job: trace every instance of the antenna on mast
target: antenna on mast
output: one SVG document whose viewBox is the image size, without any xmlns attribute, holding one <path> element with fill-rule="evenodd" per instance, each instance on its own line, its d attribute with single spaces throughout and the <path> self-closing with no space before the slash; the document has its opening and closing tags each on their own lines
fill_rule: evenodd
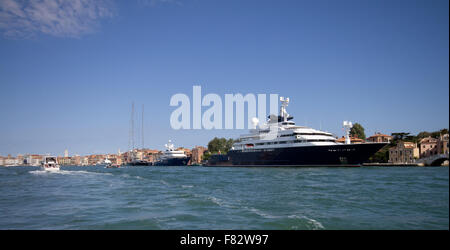
<svg viewBox="0 0 450 250">
<path fill-rule="evenodd" d="M 287 119 L 289 115 L 286 110 L 287 105 L 288 107 L 289 102 L 289 98 L 280 97 L 280 100 L 282 104 L 281 103 L 280 112 L 282 114 L 280 114 L 283 120 L 283 121 L 287 121 Z"/>
<path fill-rule="evenodd" d="M 348 121 L 343 121 L 343 125 L 345 132 L 345 144 L 349 144 L 351 143 L 350 136 L 350 131 L 353 126 L 352 122 Z"/>
</svg>

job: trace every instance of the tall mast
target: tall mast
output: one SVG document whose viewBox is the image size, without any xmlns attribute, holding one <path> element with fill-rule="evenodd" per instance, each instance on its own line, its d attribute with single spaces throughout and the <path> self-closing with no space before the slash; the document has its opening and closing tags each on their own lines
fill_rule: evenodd
<svg viewBox="0 0 450 250">
<path fill-rule="evenodd" d="M 132 103 L 131 117 L 130 122 L 130 144 L 131 150 L 134 150 L 135 146 L 134 139 L 134 100 Z"/>
<path fill-rule="evenodd" d="M 142 149 L 144 149 L 144 103 L 142 106 L 142 126 L 141 130 L 142 142 Z"/>
</svg>

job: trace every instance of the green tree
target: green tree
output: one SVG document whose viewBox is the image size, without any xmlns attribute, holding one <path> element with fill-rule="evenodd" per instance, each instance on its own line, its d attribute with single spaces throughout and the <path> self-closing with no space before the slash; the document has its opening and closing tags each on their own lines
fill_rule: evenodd
<svg viewBox="0 0 450 250">
<path fill-rule="evenodd" d="M 439 131 L 434 131 L 436 132 L 432 132 L 431 135 L 432 138 L 439 138 L 441 134 L 441 132 Z"/>
<path fill-rule="evenodd" d="M 226 143 L 226 147 L 225 149 L 227 153 L 232 147 L 234 142 L 234 140 L 230 138 L 230 140 L 229 138 Z"/>
<path fill-rule="evenodd" d="M 387 145 L 385 146 L 372 156 L 369 159 L 369 161 L 375 163 L 373 162 L 382 163 L 387 163 L 389 159 L 389 149 L 391 146 L 392 145 Z"/>
<path fill-rule="evenodd" d="M 220 152 L 222 154 L 226 154 L 231 148 L 234 142 L 234 140 L 233 139 L 219 138 L 215 137 L 215 138 L 211 140 L 208 144 L 208 152 L 211 154 L 215 154 Z"/>
<path fill-rule="evenodd" d="M 364 128 L 359 123 L 355 123 L 351 129 L 350 131 L 350 135 L 353 137 L 357 137 L 357 138 L 365 140 L 366 138 L 366 136 L 364 132 Z"/>
<path fill-rule="evenodd" d="M 446 134 L 448 133 L 448 129 L 445 129 L 445 128 L 438 131 L 429 132 L 425 131 L 421 132 L 416 136 L 418 141 L 422 139 L 427 137 L 438 138 L 442 134 Z"/>
<path fill-rule="evenodd" d="M 211 155 L 212 154 L 208 151 L 204 152 L 204 153 L 202 157 L 202 161 L 206 161 L 209 160 L 209 159 Z"/>
<path fill-rule="evenodd" d="M 430 133 L 426 131 L 422 131 L 424 132 L 420 132 L 417 136 L 417 137 L 419 140 L 423 138 L 425 138 L 431 136 L 431 133 Z"/>
</svg>

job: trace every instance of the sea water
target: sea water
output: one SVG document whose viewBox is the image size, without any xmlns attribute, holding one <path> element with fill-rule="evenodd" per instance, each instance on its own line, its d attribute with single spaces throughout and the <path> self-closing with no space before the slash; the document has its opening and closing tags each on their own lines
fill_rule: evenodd
<svg viewBox="0 0 450 250">
<path fill-rule="evenodd" d="M 0 167 L 0 229 L 233 229 L 277 229 L 300 230 L 373 229 L 449 229 L 449 167 L 422 167 L 296 168 L 274 167 L 269 168 L 217 167 L 127 167 L 115 169 L 100 167 L 63 167 L 58 172 L 48 172 L 32 167 Z"/>
</svg>

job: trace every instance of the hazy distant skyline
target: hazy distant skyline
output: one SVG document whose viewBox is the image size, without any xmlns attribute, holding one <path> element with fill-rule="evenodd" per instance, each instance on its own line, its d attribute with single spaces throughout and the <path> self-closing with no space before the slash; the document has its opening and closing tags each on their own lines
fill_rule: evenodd
<svg viewBox="0 0 450 250">
<path fill-rule="evenodd" d="M 70 154 L 113 153 L 128 150 L 131 103 L 135 103 L 136 145 L 140 146 L 140 110 L 145 104 L 145 147 L 160 150 L 170 138 L 176 146 L 192 147 L 207 144 L 214 136 L 235 138 L 247 130 L 171 130 L 169 118 L 175 107 L 169 106 L 170 97 L 179 92 L 192 97 L 192 85 L 202 85 L 202 94 L 265 94 L 274 93 L 292 98 L 287 110 L 298 124 L 328 131 L 342 137 L 342 120 L 362 123 L 368 137 L 374 133 L 434 131 L 449 127 L 449 4 L 447 0 L 341 1 L 260 1 L 156 0 L 116 1 L 112 0 L 44 1 L 1 0 L 0 5 L 0 86 L 1 92 L 0 155 L 27 153 L 63 155 L 66 148 Z"/>
</svg>

